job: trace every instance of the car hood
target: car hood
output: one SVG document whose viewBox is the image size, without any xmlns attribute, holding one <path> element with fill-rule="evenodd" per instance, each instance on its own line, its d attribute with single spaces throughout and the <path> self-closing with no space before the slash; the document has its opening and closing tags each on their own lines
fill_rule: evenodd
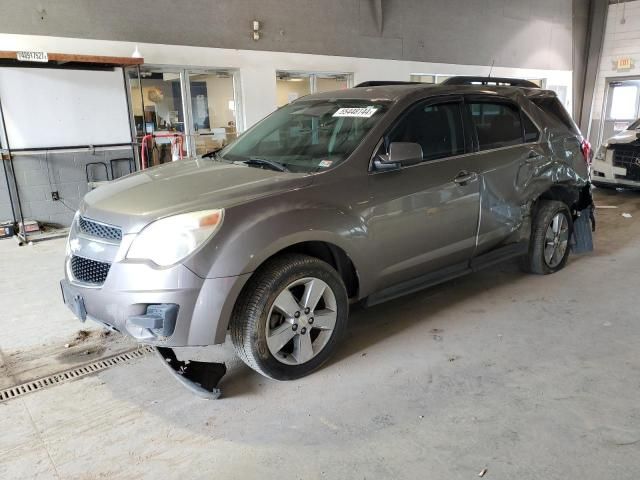
<svg viewBox="0 0 640 480">
<path fill-rule="evenodd" d="M 166 216 L 193 211 L 216 208 L 226 208 L 258 198 L 304 187 L 312 183 L 312 175 L 298 173 L 280 172 L 206 159 L 180 161 L 148 169 L 122 178 L 99 187 L 86 195 L 80 209 L 82 215 L 95 220 L 121 227 L 124 233 L 136 233 L 152 221 Z"/>
<path fill-rule="evenodd" d="M 624 144 L 631 143 L 638 140 L 640 132 L 636 130 L 623 130 L 614 136 L 610 138 L 607 142 L 609 144 Z"/>
</svg>

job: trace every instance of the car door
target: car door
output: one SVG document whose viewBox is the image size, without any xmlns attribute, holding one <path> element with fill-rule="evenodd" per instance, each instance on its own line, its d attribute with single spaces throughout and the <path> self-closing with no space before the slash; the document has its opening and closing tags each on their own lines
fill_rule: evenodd
<svg viewBox="0 0 640 480">
<path fill-rule="evenodd" d="M 390 171 L 376 171 L 373 165 L 369 177 L 370 201 L 366 219 L 370 243 L 370 254 L 377 268 L 376 288 L 379 289 L 448 267 L 465 269 L 474 250 L 479 210 L 479 185 L 473 162 L 471 138 L 464 129 L 462 97 L 426 100 L 409 107 L 381 140 L 376 155 L 384 155 L 392 142 L 412 142 L 420 144 L 423 154 L 422 162 Z"/>
<path fill-rule="evenodd" d="M 476 255 L 480 255 L 503 243 L 520 240 L 516 235 L 527 213 L 527 191 L 537 169 L 545 159 L 545 149 L 539 143 L 539 130 L 525 112 L 514 102 L 505 98 L 473 95 L 465 98 L 465 112 L 472 134 L 477 153 L 474 157 L 475 169 L 479 173 L 480 203 L 481 211 Z"/>
</svg>

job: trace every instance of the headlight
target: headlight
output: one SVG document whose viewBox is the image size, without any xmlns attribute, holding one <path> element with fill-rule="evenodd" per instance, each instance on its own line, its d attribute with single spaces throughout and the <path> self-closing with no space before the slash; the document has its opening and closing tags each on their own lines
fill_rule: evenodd
<svg viewBox="0 0 640 480">
<path fill-rule="evenodd" d="M 77 223 L 80 216 L 80 212 L 78 209 L 75 213 L 75 214 L 71 223 L 71 228 L 69 229 L 69 233 L 67 236 L 67 240 L 65 248 L 65 252 L 67 257 L 71 254 L 71 250 L 70 245 L 71 239 L 72 229 Z"/>
<path fill-rule="evenodd" d="M 602 161 L 604 161 L 606 156 L 606 151 L 608 146 L 607 144 L 603 144 L 598 150 L 595 156 L 595 160 Z"/>
<path fill-rule="evenodd" d="M 144 228 L 133 241 L 126 256 L 127 259 L 149 260 L 160 266 L 167 266 L 175 264 L 192 253 L 217 232 L 222 223 L 224 215 L 224 209 L 215 209 L 172 216 L 155 221 Z"/>
</svg>

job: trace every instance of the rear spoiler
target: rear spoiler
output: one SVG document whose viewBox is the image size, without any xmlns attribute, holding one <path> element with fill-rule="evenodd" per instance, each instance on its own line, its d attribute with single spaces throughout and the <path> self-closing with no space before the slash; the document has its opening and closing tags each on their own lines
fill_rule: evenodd
<svg viewBox="0 0 640 480">
<path fill-rule="evenodd" d="M 530 88 L 541 88 L 533 82 L 523 79 L 519 79 L 499 77 L 460 76 L 455 76 L 447 79 L 442 82 L 441 85 L 473 85 L 504 86 L 508 86 Z"/>
</svg>

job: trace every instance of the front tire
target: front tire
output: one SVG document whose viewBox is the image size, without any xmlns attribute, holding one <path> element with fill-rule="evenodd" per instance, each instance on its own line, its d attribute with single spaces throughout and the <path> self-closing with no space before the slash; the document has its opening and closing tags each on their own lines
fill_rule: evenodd
<svg viewBox="0 0 640 480">
<path fill-rule="evenodd" d="M 327 263 L 314 257 L 297 254 L 285 254 L 268 261 L 258 269 L 244 288 L 235 306 L 230 325 L 231 337 L 236 352 L 248 366 L 265 376 L 279 380 L 289 380 L 306 376 L 318 368 L 330 357 L 346 330 L 348 314 L 348 298 L 343 281 L 336 271 Z"/>
<path fill-rule="evenodd" d="M 569 242 L 573 231 L 573 225 L 571 213 L 566 204 L 556 201 L 542 200 L 533 220 L 529 252 L 523 259 L 522 265 L 525 271 L 532 273 L 544 275 L 554 273 L 562 269 L 566 264 L 569 256 L 570 246 Z"/>
</svg>

